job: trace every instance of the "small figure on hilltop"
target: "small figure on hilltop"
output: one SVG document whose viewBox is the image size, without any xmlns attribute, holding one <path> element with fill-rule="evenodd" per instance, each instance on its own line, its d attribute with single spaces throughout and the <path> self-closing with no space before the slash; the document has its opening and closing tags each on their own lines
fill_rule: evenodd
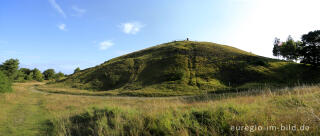
<svg viewBox="0 0 320 136">
<path fill-rule="evenodd" d="M 189 38 L 187 38 L 186 41 L 189 41 Z"/>
</svg>

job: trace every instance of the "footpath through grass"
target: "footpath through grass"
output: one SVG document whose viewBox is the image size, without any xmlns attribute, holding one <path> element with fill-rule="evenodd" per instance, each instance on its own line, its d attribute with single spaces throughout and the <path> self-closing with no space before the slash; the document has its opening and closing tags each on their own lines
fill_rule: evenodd
<svg viewBox="0 0 320 136">
<path fill-rule="evenodd" d="M 32 91 L 33 86 L 44 84 L 37 82 L 29 82 L 25 83 L 15 83 L 13 86 L 13 92 L 9 93 L 0 93 L 0 136 L 18 136 L 49 135 L 57 135 L 53 131 L 54 126 L 53 121 L 61 119 L 59 118 L 67 117 L 79 114 L 93 107 L 103 107 L 113 105 L 113 107 L 118 106 L 122 107 L 127 106 L 132 106 L 138 102 L 143 102 L 144 98 L 121 97 L 81 96 L 75 95 L 55 94 L 51 94 L 43 93 Z"/>
<path fill-rule="evenodd" d="M 59 118 L 61 114 L 62 115 L 67 115 L 78 112 L 82 111 L 92 105 L 98 105 L 102 103 L 104 98 L 95 98 L 76 96 L 68 96 L 57 94 L 48 94 L 36 92 L 31 91 L 31 87 L 38 85 L 43 83 L 35 82 L 29 82 L 27 83 L 15 83 L 13 87 L 14 92 L 8 93 L 0 94 L 0 136 L 18 136 L 51 135 L 56 135 L 52 133 L 53 124 L 51 123 L 55 118 Z"/>
<path fill-rule="evenodd" d="M 10 93 L 0 94 L 0 136 L 43 135 L 63 136 L 68 135 L 160 135 L 179 135 L 183 136 L 194 135 L 318 135 L 320 131 L 320 86 L 304 86 L 285 89 L 273 92 L 267 89 L 259 93 L 244 92 L 236 94 L 220 94 L 206 95 L 194 97 L 177 97 L 149 98 L 85 96 L 58 94 L 50 94 L 30 91 L 30 88 L 39 83 L 33 82 L 31 83 L 18 83 L 14 84 L 14 92 Z M 297 125 L 295 127 L 308 126 L 309 130 L 290 130 L 289 125 Z M 251 129 L 255 126 L 263 126 L 264 130 Z M 281 130 L 281 126 L 286 127 L 286 130 Z M 239 129 L 239 126 L 241 130 L 232 130 L 232 128 Z M 245 127 L 251 127 L 246 130 Z M 266 127 L 272 127 L 267 130 Z"/>
<path fill-rule="evenodd" d="M 1 106 L 0 115 L 0 136 L 8 136 L 15 135 L 19 136 L 26 135 L 24 136 L 39 135 L 46 135 L 48 127 L 47 122 L 48 117 L 46 113 L 48 113 L 44 106 L 45 99 L 39 94 L 32 93 L 26 90 L 29 84 L 21 84 L 17 85 L 17 83 L 14 87 L 14 92 L 12 93 L 0 94 L 0 108 Z"/>
</svg>

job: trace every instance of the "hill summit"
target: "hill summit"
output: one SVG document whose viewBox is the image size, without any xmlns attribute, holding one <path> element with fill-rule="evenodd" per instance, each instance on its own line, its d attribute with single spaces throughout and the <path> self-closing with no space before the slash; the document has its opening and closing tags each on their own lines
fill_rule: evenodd
<svg viewBox="0 0 320 136">
<path fill-rule="evenodd" d="M 298 74 L 307 70 L 300 70 L 303 65 L 263 57 L 229 46 L 206 42 L 182 41 L 176 41 L 151 47 L 112 59 L 92 68 L 85 69 L 70 76 L 61 82 L 77 88 L 88 89 L 102 91 L 114 90 L 123 91 L 152 91 L 150 92 L 173 91 L 198 92 L 202 90 L 213 91 L 223 89 L 244 87 L 261 83 L 282 83 L 295 82 L 299 80 L 309 79 L 310 77 L 304 77 L 304 75 L 296 75 L 298 69 Z M 286 68 L 294 69 L 296 71 L 285 71 Z M 313 74 L 308 74 L 312 77 Z"/>
</svg>

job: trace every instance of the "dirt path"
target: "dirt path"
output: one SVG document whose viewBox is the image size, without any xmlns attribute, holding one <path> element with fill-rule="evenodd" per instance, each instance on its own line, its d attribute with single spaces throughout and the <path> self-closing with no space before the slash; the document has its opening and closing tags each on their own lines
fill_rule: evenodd
<svg viewBox="0 0 320 136">
<path fill-rule="evenodd" d="M 33 86 L 29 88 L 30 91 L 34 93 L 47 94 L 63 95 L 68 96 L 75 96 L 84 97 L 101 98 L 105 98 L 103 99 L 111 98 L 115 98 L 132 99 L 140 99 L 144 100 L 149 99 L 177 99 L 193 97 L 194 96 L 180 96 L 164 97 L 143 97 L 127 96 L 106 96 L 92 95 L 76 94 L 71 94 L 55 92 L 51 92 L 41 91 L 35 88 L 35 86 Z"/>
<path fill-rule="evenodd" d="M 0 116 L 5 117 L 0 119 L 0 136 L 7 136 L 40 135 L 47 135 L 46 129 L 47 129 L 46 123 L 47 119 L 46 109 L 44 107 L 44 98 L 37 94 L 27 91 L 27 87 L 26 89 L 25 86 L 14 86 L 14 92 L 0 95 L 0 108 L 1 106 Z"/>
<path fill-rule="evenodd" d="M 52 124 L 50 127 L 50 120 L 71 115 L 75 113 L 82 112 L 93 107 L 116 107 L 120 106 L 125 107 L 130 107 L 139 105 L 144 106 L 144 103 L 156 103 L 163 102 L 169 100 L 175 101 L 185 97 L 138 97 L 116 96 L 98 96 L 80 95 L 72 94 L 52 93 L 41 91 L 36 89 L 36 85 L 40 85 L 45 83 L 31 82 L 25 83 L 15 83 L 13 87 L 14 91 L 11 93 L 0 94 L 0 136 L 19 136 L 48 135 L 48 134 L 52 128 Z"/>
</svg>

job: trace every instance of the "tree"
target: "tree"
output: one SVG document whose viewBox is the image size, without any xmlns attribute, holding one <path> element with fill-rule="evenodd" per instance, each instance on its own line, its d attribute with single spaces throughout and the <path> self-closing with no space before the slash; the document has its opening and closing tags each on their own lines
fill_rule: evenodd
<svg viewBox="0 0 320 136">
<path fill-rule="evenodd" d="M 33 72 L 31 72 L 26 76 L 25 80 L 33 80 Z"/>
<path fill-rule="evenodd" d="M 289 36 L 286 42 L 280 42 L 280 39 L 276 38 L 274 43 L 273 54 L 275 56 L 282 56 L 284 59 L 289 60 L 298 60 L 300 56 L 299 52 L 301 43 L 300 41 L 295 42 L 292 38 L 293 37 Z"/>
<path fill-rule="evenodd" d="M 74 73 L 80 72 L 81 71 L 79 67 L 77 67 L 74 71 Z"/>
<path fill-rule="evenodd" d="M 299 57 L 299 53 L 298 49 L 300 49 L 297 47 L 301 46 L 298 44 L 301 42 L 296 42 L 293 40 L 291 36 L 290 35 L 285 43 L 284 41 L 280 47 L 280 55 L 284 57 L 285 59 L 290 60 L 297 60 Z"/>
<path fill-rule="evenodd" d="M 7 77 L 9 77 L 10 80 L 13 80 L 17 75 L 18 70 L 19 66 L 19 60 L 17 59 L 8 59 L 10 60 L 6 60 L 0 67 L 0 71 L 1 69 L 4 73 L 5 75 L 6 73 Z"/>
<path fill-rule="evenodd" d="M 43 77 L 43 73 L 42 75 L 41 71 L 36 68 L 35 67 L 32 71 L 33 75 L 33 79 L 37 81 L 41 81 L 40 82 L 44 80 Z"/>
<path fill-rule="evenodd" d="M 0 93 L 9 92 L 13 91 L 12 90 L 11 85 L 11 83 L 9 79 L 6 75 L 7 74 L 4 74 L 1 70 L 0 72 Z"/>
<path fill-rule="evenodd" d="M 273 54 L 273 56 L 278 56 L 276 57 L 280 56 L 280 43 L 281 45 L 280 39 L 276 37 L 274 41 Z"/>
<path fill-rule="evenodd" d="M 50 80 L 54 78 L 55 74 L 55 70 L 53 69 L 48 69 L 43 72 L 44 78 L 46 80 Z"/>
<path fill-rule="evenodd" d="M 33 74 L 31 70 L 27 68 L 20 68 L 18 71 L 18 73 L 15 79 L 16 80 L 20 81 L 25 80 L 32 80 L 33 78 L 32 79 L 32 74 Z"/>
<path fill-rule="evenodd" d="M 56 74 L 55 77 L 56 80 L 60 80 L 64 77 L 66 76 L 61 72 L 60 72 Z"/>
<path fill-rule="evenodd" d="M 14 76 L 14 80 L 19 81 L 24 81 L 27 77 L 27 75 L 23 72 L 19 70 L 18 71 L 15 77 Z"/>
<path fill-rule="evenodd" d="M 18 70 L 26 74 L 27 75 L 28 75 L 33 71 L 27 68 L 21 68 Z"/>
<path fill-rule="evenodd" d="M 320 30 L 315 30 L 317 31 L 312 31 L 307 34 L 304 34 L 302 37 L 302 42 L 301 49 L 300 53 L 302 57 L 302 61 L 301 62 L 306 64 L 310 64 L 314 66 L 319 66 L 320 64 Z"/>
</svg>

